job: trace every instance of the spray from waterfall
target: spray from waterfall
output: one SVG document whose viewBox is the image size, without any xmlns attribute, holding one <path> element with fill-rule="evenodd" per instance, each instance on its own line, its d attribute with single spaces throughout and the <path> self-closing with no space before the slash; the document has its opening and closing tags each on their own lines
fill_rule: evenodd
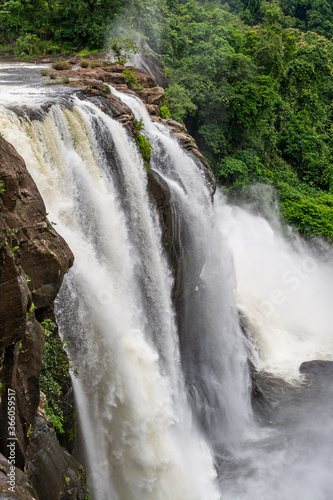
<svg viewBox="0 0 333 500">
<path fill-rule="evenodd" d="M 216 196 L 216 203 L 221 229 L 229 243 L 233 254 L 237 278 L 238 306 L 248 331 L 257 350 L 257 368 L 291 380 L 299 379 L 299 367 L 302 362 L 317 359 L 332 359 L 333 351 L 333 312 L 331 306 L 332 284 L 333 280 L 332 251 L 329 246 L 319 242 L 308 245 L 291 231 L 282 227 L 275 213 L 266 214 L 268 220 L 248 209 L 226 204 L 221 196 Z"/>
</svg>

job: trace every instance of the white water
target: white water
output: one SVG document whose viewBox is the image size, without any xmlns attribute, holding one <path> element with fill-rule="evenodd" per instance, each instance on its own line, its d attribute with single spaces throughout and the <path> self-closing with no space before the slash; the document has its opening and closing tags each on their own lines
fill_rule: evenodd
<svg viewBox="0 0 333 500">
<path fill-rule="evenodd" d="M 290 231 L 285 234 L 285 228 L 281 227 L 275 213 L 270 214 L 272 222 L 253 212 L 250 207 L 229 206 L 218 192 L 215 201 L 220 227 L 232 250 L 237 279 L 238 304 L 244 323 L 253 343 L 256 366 L 267 374 L 265 387 L 274 402 L 271 425 L 254 432 L 253 438 L 245 442 L 235 462 L 221 474 L 221 488 L 225 500 L 254 500 L 259 498 L 265 500 L 330 500 L 333 496 L 332 459 L 333 439 L 333 389 L 327 378 L 324 383 L 303 384 L 299 372 L 301 362 L 316 359 L 333 360 L 333 313 L 331 304 L 333 292 L 333 256 L 331 247 L 322 243 L 307 245 Z"/>
<path fill-rule="evenodd" d="M 112 91 L 130 107 L 136 118 L 143 121 L 145 133 L 151 142 L 153 154 L 151 162 L 151 169 L 158 172 L 167 183 L 171 191 L 173 205 L 177 215 L 179 245 L 183 247 L 186 264 L 183 278 L 188 290 L 188 295 L 185 302 L 179 334 L 184 340 L 181 346 L 182 364 L 194 411 L 202 422 L 217 453 L 223 450 L 237 447 L 246 434 L 251 423 L 251 412 L 249 398 L 249 377 L 247 367 L 247 356 L 244 344 L 244 338 L 239 326 L 233 291 L 236 285 L 233 274 L 232 260 L 227 250 L 212 207 L 209 192 L 205 185 L 205 179 L 202 171 L 170 135 L 166 127 L 151 120 L 144 105 L 138 98 Z M 198 277 L 191 282 L 197 271 Z"/>
</svg>

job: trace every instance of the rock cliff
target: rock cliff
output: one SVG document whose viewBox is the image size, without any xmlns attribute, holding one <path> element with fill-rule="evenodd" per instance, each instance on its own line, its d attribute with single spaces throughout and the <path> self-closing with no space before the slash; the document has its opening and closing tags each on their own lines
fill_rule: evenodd
<svg viewBox="0 0 333 500">
<path fill-rule="evenodd" d="M 1 394 L 0 421 L 0 452 L 8 458 L 10 451 L 8 445 L 13 443 L 12 464 L 16 466 L 16 478 L 22 477 L 18 470 L 23 471 L 27 467 L 27 476 L 31 475 L 31 482 L 37 493 L 31 496 L 31 484 L 22 492 L 25 486 L 17 482 L 16 496 L 10 498 L 37 498 L 40 491 L 41 479 L 45 474 L 45 459 L 39 456 L 36 450 L 44 445 L 46 439 L 57 451 L 59 456 L 66 456 L 66 451 L 62 449 L 55 438 L 54 432 L 47 424 L 44 418 L 38 417 L 44 421 L 43 437 L 36 429 L 36 415 L 40 399 L 40 377 L 42 354 L 44 339 L 44 330 L 40 323 L 47 318 L 53 317 L 53 302 L 62 282 L 64 274 L 73 263 L 73 255 L 67 244 L 56 232 L 47 217 L 44 203 L 33 180 L 27 170 L 24 161 L 10 144 L 0 137 L 0 178 L 2 182 L 0 192 L 0 384 Z M 39 495 L 40 500 L 49 500 L 59 498 L 59 491 L 65 491 L 66 481 L 65 467 L 60 473 L 60 466 L 55 463 L 53 468 L 47 469 L 48 482 L 53 491 L 52 495 Z M 0 481 L 1 493 L 10 492 L 10 487 L 8 467 L 0 467 Z M 77 481 L 76 488 L 85 490 L 84 481 Z M 15 409 L 16 419 L 10 419 L 11 409 Z M 55 480 L 55 470 L 62 476 Z M 80 471 L 80 466 L 76 462 L 75 467 Z M 46 445 L 45 454 L 49 450 Z"/>
</svg>

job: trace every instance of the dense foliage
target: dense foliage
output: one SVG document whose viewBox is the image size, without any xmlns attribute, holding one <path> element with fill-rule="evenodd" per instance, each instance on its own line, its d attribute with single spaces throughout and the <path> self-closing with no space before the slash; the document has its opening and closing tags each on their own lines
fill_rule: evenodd
<svg viewBox="0 0 333 500">
<path fill-rule="evenodd" d="M 57 51 L 60 46 L 70 49 L 76 47 L 102 48 L 104 43 L 106 30 L 110 21 L 124 2 L 120 0 L 74 0 L 70 1 L 64 0 L 0 0 L 0 23 L 2 44 L 10 43 L 18 39 L 23 46 L 23 51 L 29 51 L 29 44 L 34 47 L 34 52 L 48 52 Z"/>
<path fill-rule="evenodd" d="M 167 104 L 173 118 L 184 122 L 211 164 L 220 183 L 228 189 L 231 196 L 240 196 L 253 181 L 273 185 L 279 194 L 283 216 L 306 236 L 322 235 L 333 242 L 333 198 L 332 194 L 333 144 L 331 133 L 333 129 L 332 80 L 333 58 L 333 8 L 328 0 L 206 0 L 76 0 L 69 2 L 62 0 L 0 0 L 1 37 L 4 43 L 16 42 L 16 54 L 55 51 L 60 47 L 101 48 L 107 39 L 126 39 L 137 32 L 145 36 L 152 48 L 159 53 L 168 67 L 169 87 L 167 91 Z"/>
<path fill-rule="evenodd" d="M 128 10 L 130 14 L 123 21 L 122 26 L 135 27 L 145 33 L 152 47 L 159 52 L 166 63 L 171 84 L 167 91 L 167 102 L 173 118 L 184 122 L 211 164 L 220 183 L 228 189 L 231 196 L 238 197 L 253 181 L 274 185 L 278 192 L 283 216 L 306 236 L 321 235 L 333 242 L 333 197 L 331 193 L 333 169 L 333 144 L 331 136 L 333 121 L 332 93 L 333 43 L 323 35 L 331 36 L 330 28 L 333 15 L 327 2 L 287 1 L 204 1 L 140 0 Z"/>
</svg>

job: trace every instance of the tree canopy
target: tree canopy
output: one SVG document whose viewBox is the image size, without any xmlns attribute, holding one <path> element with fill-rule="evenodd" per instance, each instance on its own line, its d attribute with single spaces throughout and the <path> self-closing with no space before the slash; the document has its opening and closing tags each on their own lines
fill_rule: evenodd
<svg viewBox="0 0 333 500">
<path fill-rule="evenodd" d="M 306 236 L 321 235 L 333 242 L 333 199 L 332 188 L 333 166 L 333 81 L 333 6 L 326 0 L 160 0 L 0 0 L 0 25 L 3 44 L 16 42 L 16 53 L 32 54 L 38 48 L 40 53 L 72 47 L 101 49 L 108 38 L 125 40 L 134 34 L 142 36 L 166 63 L 170 85 L 166 92 L 167 102 L 173 118 L 185 124 L 212 166 L 218 180 L 237 200 L 253 182 L 267 183 L 275 188 L 280 199 L 283 216 Z"/>
</svg>

